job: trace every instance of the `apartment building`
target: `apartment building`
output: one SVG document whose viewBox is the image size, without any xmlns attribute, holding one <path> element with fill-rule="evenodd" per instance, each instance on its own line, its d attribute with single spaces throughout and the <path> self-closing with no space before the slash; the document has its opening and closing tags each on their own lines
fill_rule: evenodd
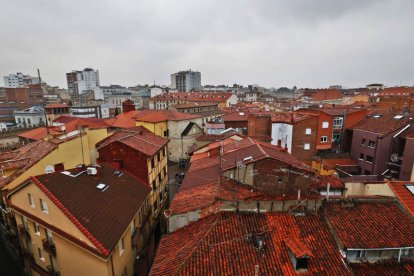
<svg viewBox="0 0 414 276">
<path fill-rule="evenodd" d="M 20 72 L 15 73 L 17 74 L 9 74 L 8 76 L 4 76 L 3 78 L 5 87 L 12 88 L 23 87 L 27 86 L 31 84 L 39 84 L 40 82 L 40 78 L 38 77 L 33 77 L 29 75 L 26 75 Z"/>
<path fill-rule="evenodd" d="M 180 92 L 187 92 L 195 90 L 200 90 L 201 88 L 201 73 L 199 72 L 189 70 L 187 71 L 182 71 L 172 74 L 171 75 L 171 88 L 176 89 Z"/>
<path fill-rule="evenodd" d="M 80 71 L 75 70 L 69 73 L 66 73 L 66 77 L 67 81 L 69 95 L 73 97 L 78 97 L 83 91 L 90 90 L 94 90 L 99 89 L 100 84 L 99 75 L 99 71 L 91 68 L 85 68 L 84 70 Z"/>
<path fill-rule="evenodd" d="M 149 197 L 149 203 L 151 211 L 151 228 L 153 231 L 155 241 L 160 237 L 163 228 L 165 228 L 161 218 L 168 201 L 168 172 L 167 168 L 168 152 L 168 139 L 158 136 L 141 126 L 140 127 L 130 128 L 126 130 L 120 130 L 116 132 L 111 136 L 103 140 L 97 144 L 97 149 L 99 153 L 98 163 L 105 163 L 110 164 L 114 169 L 127 171 L 133 175 L 142 183 L 144 183 L 146 187 L 150 188 Z"/>
<path fill-rule="evenodd" d="M 85 167 L 31 177 L 8 193 L 7 198 L 11 209 L 10 214 L 16 219 L 15 232 L 18 236 L 25 265 L 30 274 L 35 275 L 132 275 L 139 267 L 138 261 L 145 257 L 144 250 L 149 229 L 148 218 L 150 188 L 125 171 L 115 171 L 107 165 L 91 167 Z"/>
</svg>

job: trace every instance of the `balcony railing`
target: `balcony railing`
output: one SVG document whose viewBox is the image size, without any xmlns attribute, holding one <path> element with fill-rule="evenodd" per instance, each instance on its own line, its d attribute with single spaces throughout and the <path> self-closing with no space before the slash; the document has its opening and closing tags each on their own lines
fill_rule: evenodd
<svg viewBox="0 0 414 276">
<path fill-rule="evenodd" d="M 26 240 L 31 240 L 31 236 L 28 229 L 22 224 L 20 224 L 19 226 L 18 224 L 18 229 L 21 237 L 28 239 Z"/>
<path fill-rule="evenodd" d="M 56 249 L 55 245 L 53 241 L 48 239 L 49 238 L 44 238 L 46 239 L 42 239 L 43 249 L 47 252 L 53 256 L 56 256 Z"/>
</svg>

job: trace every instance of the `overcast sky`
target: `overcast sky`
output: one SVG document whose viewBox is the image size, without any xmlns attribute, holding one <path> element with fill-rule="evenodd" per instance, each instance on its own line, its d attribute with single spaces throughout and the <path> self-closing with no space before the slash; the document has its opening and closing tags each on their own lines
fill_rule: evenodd
<svg viewBox="0 0 414 276">
<path fill-rule="evenodd" d="M 39 67 L 43 78 L 50 84 L 66 87 L 65 72 L 90 67 L 100 70 L 101 85 L 119 84 L 128 86 L 147 83 L 170 84 L 170 74 L 183 69 L 199 70 L 202 75 L 202 84 L 257 84 L 268 87 L 294 86 L 305 87 L 325 87 L 336 83 L 347 87 L 362 86 L 369 83 L 378 82 L 388 85 L 414 85 L 414 0 L 271 0 L 267 1 L 253 0 L 248 1 L 238 0 L 164 0 L 130 0 L 71 0 L 1 0 L 2 13 L 0 17 L 0 76 L 18 72 L 34 75 Z"/>
</svg>

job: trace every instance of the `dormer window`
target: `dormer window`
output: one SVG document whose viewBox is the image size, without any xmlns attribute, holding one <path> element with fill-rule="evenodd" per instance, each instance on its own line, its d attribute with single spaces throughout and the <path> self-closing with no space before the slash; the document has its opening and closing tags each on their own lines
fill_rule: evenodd
<svg viewBox="0 0 414 276">
<path fill-rule="evenodd" d="M 313 255 L 309 248 L 297 237 L 289 237 L 284 240 L 284 242 L 288 251 L 288 254 L 291 261 L 293 267 L 296 271 L 300 271 L 307 270 L 309 265 L 310 258 L 314 256 Z"/>
</svg>

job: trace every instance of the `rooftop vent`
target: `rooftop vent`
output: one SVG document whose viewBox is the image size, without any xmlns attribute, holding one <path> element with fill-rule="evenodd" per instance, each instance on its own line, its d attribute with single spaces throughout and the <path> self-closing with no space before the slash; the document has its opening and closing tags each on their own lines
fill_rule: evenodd
<svg viewBox="0 0 414 276">
<path fill-rule="evenodd" d="M 381 114 L 377 114 L 372 116 L 375 118 L 379 118 L 383 115 Z"/>
<path fill-rule="evenodd" d="M 98 189 L 102 192 L 103 192 L 109 188 L 109 185 L 107 185 L 103 183 L 99 183 L 96 187 Z"/>
<path fill-rule="evenodd" d="M 93 167 L 88 167 L 87 170 L 87 174 L 90 175 L 96 175 L 97 173 L 97 169 Z"/>
<path fill-rule="evenodd" d="M 241 116 L 244 116 L 245 115 L 244 112 L 239 112 L 240 117 Z"/>
<path fill-rule="evenodd" d="M 121 177 L 123 174 L 123 172 L 118 170 L 115 170 L 114 173 L 116 176 Z"/>
<path fill-rule="evenodd" d="M 403 118 L 405 116 L 401 115 L 397 115 L 393 117 L 393 118 L 398 120 Z"/>
</svg>

